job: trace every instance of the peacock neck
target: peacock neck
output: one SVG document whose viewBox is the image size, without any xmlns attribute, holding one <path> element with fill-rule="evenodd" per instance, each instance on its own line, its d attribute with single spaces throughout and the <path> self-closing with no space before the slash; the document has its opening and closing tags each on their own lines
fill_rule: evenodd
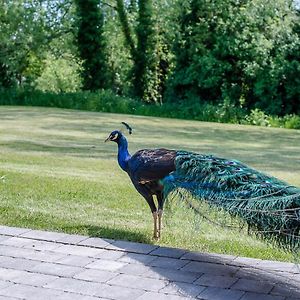
<svg viewBox="0 0 300 300">
<path fill-rule="evenodd" d="M 118 141 L 118 162 L 120 167 L 125 171 L 127 171 L 128 165 L 128 161 L 131 157 L 131 156 L 128 151 L 128 143 L 125 137 L 123 135 Z"/>
</svg>

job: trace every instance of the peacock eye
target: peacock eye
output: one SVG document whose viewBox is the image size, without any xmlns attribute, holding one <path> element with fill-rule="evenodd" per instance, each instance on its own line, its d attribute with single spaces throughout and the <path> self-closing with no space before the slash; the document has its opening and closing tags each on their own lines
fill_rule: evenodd
<svg viewBox="0 0 300 300">
<path fill-rule="evenodd" d="M 118 137 L 118 133 L 115 134 L 110 136 L 112 137 L 109 139 L 113 140 L 116 140 Z"/>
</svg>

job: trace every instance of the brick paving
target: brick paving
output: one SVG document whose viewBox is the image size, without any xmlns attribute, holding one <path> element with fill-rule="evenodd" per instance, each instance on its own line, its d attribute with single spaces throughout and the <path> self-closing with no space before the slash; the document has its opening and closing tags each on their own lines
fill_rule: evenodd
<svg viewBox="0 0 300 300">
<path fill-rule="evenodd" d="M 0 300 L 4 299 L 89 300 L 105 299 L 130 300 L 179 300 L 190 299 L 227 300 L 293 300 L 300 299 L 300 266 L 295 264 L 208 253 L 190 252 L 184 250 L 130 242 L 88 237 L 86 236 L 0 226 Z"/>
</svg>

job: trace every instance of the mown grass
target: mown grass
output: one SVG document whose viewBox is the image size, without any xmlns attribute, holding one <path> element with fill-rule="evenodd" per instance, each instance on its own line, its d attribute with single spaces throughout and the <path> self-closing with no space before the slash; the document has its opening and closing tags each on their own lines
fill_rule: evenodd
<svg viewBox="0 0 300 300">
<path fill-rule="evenodd" d="M 152 217 L 146 202 L 134 189 L 128 177 L 119 167 L 116 160 L 116 144 L 102 142 L 112 130 L 121 128 L 120 121 L 126 121 L 134 127 L 134 134 L 128 138 L 131 152 L 144 148 L 165 147 L 175 149 L 182 149 L 204 153 L 210 153 L 225 157 L 238 159 L 258 169 L 276 176 L 300 187 L 300 131 L 291 130 L 167 119 L 44 108 L 16 107 L 1 106 L 0 114 L 0 224 L 51 230 L 151 243 L 196 250 L 232 254 L 269 259 L 293 261 L 293 255 L 248 235 L 243 231 L 230 230 L 212 225 L 180 207 L 165 210 L 165 223 L 162 239 L 158 242 L 152 240 Z"/>
</svg>

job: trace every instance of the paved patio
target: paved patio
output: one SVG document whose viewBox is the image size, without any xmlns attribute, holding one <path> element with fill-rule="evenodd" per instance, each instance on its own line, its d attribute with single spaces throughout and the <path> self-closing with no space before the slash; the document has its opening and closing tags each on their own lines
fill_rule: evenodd
<svg viewBox="0 0 300 300">
<path fill-rule="evenodd" d="M 59 233 L 0 226 L 0 299 L 25 299 L 86 300 L 107 299 L 146 300 L 150 299 L 161 300 L 205 299 L 214 300 L 291 300 L 300 299 L 300 266 L 292 263 L 275 262 L 225 255 L 191 252 L 180 249 L 167 248 L 158 246 Z"/>
</svg>

